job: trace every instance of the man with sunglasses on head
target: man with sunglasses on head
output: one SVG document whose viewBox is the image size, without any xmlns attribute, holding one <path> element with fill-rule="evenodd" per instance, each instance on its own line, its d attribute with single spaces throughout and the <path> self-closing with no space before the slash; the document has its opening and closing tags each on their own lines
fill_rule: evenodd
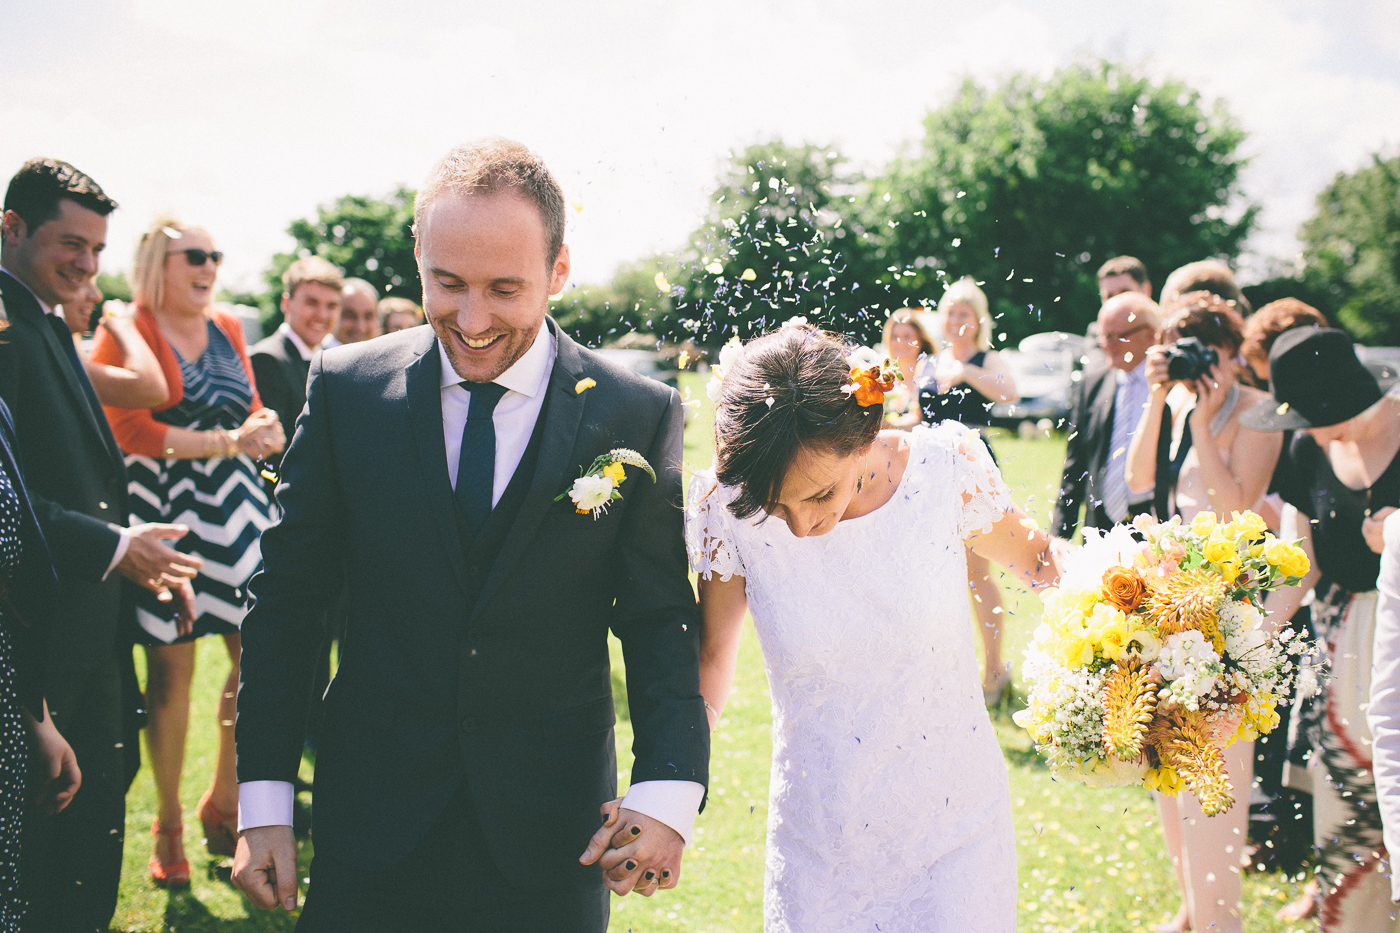
<svg viewBox="0 0 1400 933">
<path fill-rule="evenodd" d="M 1139 290 L 1126 290 L 1106 300 L 1097 316 L 1098 342 L 1107 362 L 1086 371 L 1073 393 L 1064 470 L 1053 518 L 1052 535 L 1068 540 L 1079 526 L 1082 506 L 1084 526 L 1106 530 L 1154 507 L 1154 493 L 1134 494 L 1128 488 L 1124 473 L 1128 447 L 1151 393 L 1145 377 L 1145 354 L 1155 341 L 1160 317 L 1157 304 Z M 1170 435 L 1164 431 L 1161 442 L 1169 445 Z"/>
<path fill-rule="evenodd" d="M 289 439 L 304 405 L 311 361 L 323 342 L 337 327 L 342 301 L 344 282 L 342 271 L 325 259 L 313 256 L 294 261 L 283 274 L 284 290 L 280 305 L 285 319 L 275 332 L 252 346 L 249 352 L 259 396 L 265 405 L 275 411 Z M 269 481 L 269 495 L 275 482 Z"/>
<path fill-rule="evenodd" d="M 53 557 L 61 588 L 48 632 L 43 691 L 53 723 L 72 746 L 82 773 L 82 784 L 71 805 L 56 815 L 31 807 L 25 816 L 19 883 L 29 902 L 25 931 L 106 930 L 116 907 L 124 838 L 126 778 L 123 747 L 121 671 L 118 646 L 119 615 L 132 602 L 122 594 L 122 576 L 181 604 L 183 613 L 193 614 L 191 579 L 202 563 L 165 545 L 188 532 L 184 526 L 147 524 L 128 527 L 127 476 L 122 455 L 72 341 L 61 305 L 82 301 L 106 243 L 107 217 L 117 206 L 92 179 L 63 161 L 33 158 L 12 178 L 5 195 L 0 250 L 0 298 L 8 324 L 0 338 L 0 394 L 13 414 L 19 454 L 36 516 Z"/>
</svg>

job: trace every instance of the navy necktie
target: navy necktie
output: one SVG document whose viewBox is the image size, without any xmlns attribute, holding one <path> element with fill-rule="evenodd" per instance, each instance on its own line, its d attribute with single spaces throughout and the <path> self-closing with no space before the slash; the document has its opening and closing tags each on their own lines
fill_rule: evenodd
<svg viewBox="0 0 1400 933">
<path fill-rule="evenodd" d="M 491 512 L 493 491 L 496 443 L 493 415 L 494 409 L 507 389 L 499 384 L 463 382 L 470 394 L 468 416 L 463 428 L 455 493 L 469 527 L 474 531 L 480 529 Z"/>
</svg>

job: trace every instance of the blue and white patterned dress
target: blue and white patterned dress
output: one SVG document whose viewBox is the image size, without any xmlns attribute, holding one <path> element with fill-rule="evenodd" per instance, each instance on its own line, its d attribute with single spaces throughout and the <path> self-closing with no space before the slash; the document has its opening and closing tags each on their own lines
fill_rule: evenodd
<svg viewBox="0 0 1400 933">
<path fill-rule="evenodd" d="M 247 609 L 247 583 L 261 565 L 260 533 L 272 523 L 271 505 L 254 463 L 245 455 L 207 459 L 158 459 L 134 454 L 127 457 L 132 524 L 151 522 L 188 525 L 190 532 L 172 546 L 203 558 L 203 568 L 194 581 L 197 617 L 191 635 L 178 638 L 173 608 L 142 589 L 136 617 L 146 644 L 167 644 L 207 635 L 237 633 Z M 220 327 L 209 321 L 207 350 L 191 363 L 176 353 L 185 392 L 179 404 L 153 415 L 157 421 L 176 427 L 201 431 L 238 428 L 250 414 L 254 392 L 241 358 Z"/>
</svg>

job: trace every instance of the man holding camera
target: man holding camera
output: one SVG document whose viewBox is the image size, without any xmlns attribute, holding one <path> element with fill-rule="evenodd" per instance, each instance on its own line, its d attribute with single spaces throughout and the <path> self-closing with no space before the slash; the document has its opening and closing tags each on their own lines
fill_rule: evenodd
<svg viewBox="0 0 1400 933">
<path fill-rule="evenodd" d="M 1080 509 L 1084 506 L 1083 525 L 1105 530 L 1153 507 L 1153 493 L 1135 494 L 1129 490 L 1124 473 L 1128 448 L 1150 396 L 1144 365 L 1147 349 L 1154 344 L 1159 326 L 1158 304 L 1139 291 L 1125 291 L 1106 300 L 1098 314 L 1098 341 L 1108 364 L 1085 372 L 1073 395 L 1065 464 L 1051 531 L 1057 538 L 1071 538 L 1080 522 Z"/>
</svg>

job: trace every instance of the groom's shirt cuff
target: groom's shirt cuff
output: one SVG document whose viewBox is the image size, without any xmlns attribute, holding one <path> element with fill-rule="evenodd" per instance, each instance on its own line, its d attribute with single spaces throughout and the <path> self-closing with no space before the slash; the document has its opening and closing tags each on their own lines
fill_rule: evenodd
<svg viewBox="0 0 1400 933">
<path fill-rule="evenodd" d="M 663 823 L 681 835 L 687 847 L 691 844 L 696 816 L 704 796 L 704 786 L 695 782 L 672 780 L 638 782 L 630 787 L 621 806 L 643 814 Z"/>
<path fill-rule="evenodd" d="M 292 826 L 293 822 L 294 785 L 290 782 L 264 780 L 239 783 L 239 814 L 238 827 L 239 831 L 263 826 L 276 825 Z"/>
</svg>

